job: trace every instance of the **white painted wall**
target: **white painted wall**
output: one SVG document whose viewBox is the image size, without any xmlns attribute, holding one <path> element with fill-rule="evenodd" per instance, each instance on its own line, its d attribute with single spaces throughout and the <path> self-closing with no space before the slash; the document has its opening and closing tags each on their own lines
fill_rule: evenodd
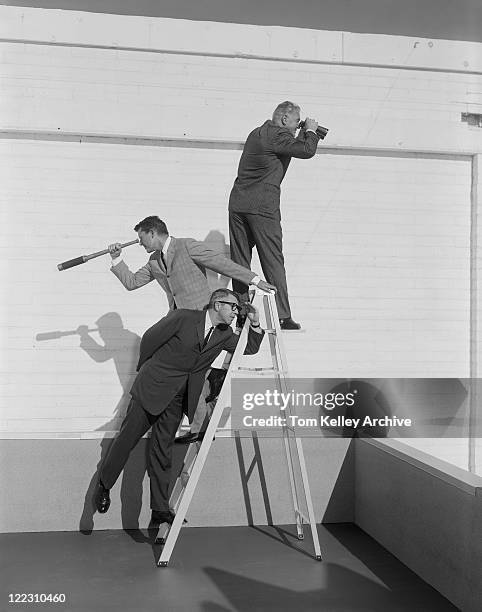
<svg viewBox="0 0 482 612">
<path fill-rule="evenodd" d="M 482 150 L 482 131 L 459 121 L 462 112 L 479 112 L 482 105 L 481 44 L 369 35 L 55 11 L 1 7 L 0 12 L 0 156 L 0 200 L 2 204 L 1 247 L 3 302 L 2 429 L 6 435 L 90 435 L 93 430 L 116 428 L 111 418 L 125 405 L 133 355 L 120 350 L 118 367 L 124 386 L 112 359 L 97 363 L 81 349 L 76 334 L 45 341 L 35 340 L 39 333 L 73 330 L 110 312 L 118 312 L 126 329 L 139 335 L 166 310 L 166 300 L 154 284 L 129 294 L 107 270 L 108 260 L 100 259 L 59 274 L 56 263 L 103 248 L 111 241 L 132 239 L 132 225 L 148 214 L 161 214 L 174 235 L 227 241 L 227 201 L 246 133 L 269 117 L 277 101 L 293 99 L 331 131 L 312 161 L 293 160 L 284 184 L 282 205 L 286 263 L 294 313 L 307 332 L 286 337 L 292 374 L 316 376 L 465 376 L 469 375 L 471 155 Z M 134 246 L 125 255 L 133 268 L 145 262 L 145 255 Z"/>
</svg>

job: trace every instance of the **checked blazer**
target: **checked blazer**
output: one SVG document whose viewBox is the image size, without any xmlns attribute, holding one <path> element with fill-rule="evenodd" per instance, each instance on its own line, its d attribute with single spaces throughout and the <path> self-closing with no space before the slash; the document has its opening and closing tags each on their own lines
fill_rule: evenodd
<svg viewBox="0 0 482 612">
<path fill-rule="evenodd" d="M 184 308 L 200 310 L 208 304 L 211 293 L 206 277 L 206 269 L 212 270 L 220 274 L 240 281 L 247 285 L 255 277 L 255 273 L 237 264 L 217 251 L 209 247 L 206 243 L 189 238 L 176 238 L 172 237 L 165 258 L 167 268 L 163 265 L 159 250 L 151 254 L 148 263 L 135 272 L 131 271 L 123 261 L 112 267 L 111 270 L 128 290 L 137 289 L 154 280 L 158 282 L 167 294 L 169 309 Z"/>
</svg>

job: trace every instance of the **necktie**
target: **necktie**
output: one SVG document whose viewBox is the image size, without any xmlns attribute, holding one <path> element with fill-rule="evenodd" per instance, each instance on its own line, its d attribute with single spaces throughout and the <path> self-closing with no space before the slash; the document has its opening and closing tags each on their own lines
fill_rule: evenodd
<svg viewBox="0 0 482 612">
<path fill-rule="evenodd" d="M 202 349 L 204 349 L 209 341 L 209 340 L 214 329 L 214 327 L 211 327 L 205 337 L 202 345 Z"/>
<path fill-rule="evenodd" d="M 160 256 L 161 254 L 161 259 L 165 269 L 166 269 L 167 272 L 167 267 L 166 262 L 163 251 L 161 249 Z"/>
</svg>

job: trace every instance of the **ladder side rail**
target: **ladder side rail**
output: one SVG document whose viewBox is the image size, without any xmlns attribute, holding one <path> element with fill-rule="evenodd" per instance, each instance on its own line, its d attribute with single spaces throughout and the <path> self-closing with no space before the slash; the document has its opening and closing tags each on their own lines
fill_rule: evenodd
<svg viewBox="0 0 482 612">
<path fill-rule="evenodd" d="M 305 498 L 307 506 L 309 522 L 311 530 L 316 559 L 321 560 L 322 558 L 317 529 L 316 525 L 316 521 L 311 494 L 304 455 L 301 440 L 296 436 L 296 443 L 300 465 Z"/>
<path fill-rule="evenodd" d="M 288 374 L 286 359 L 282 359 L 282 355 L 283 347 L 281 341 L 281 332 L 276 305 L 274 294 L 268 294 L 263 297 L 267 327 L 274 329 L 274 334 L 270 334 L 269 338 L 271 355 L 273 363 L 278 371 Z M 287 429 L 283 428 L 283 440 L 285 451 L 288 470 L 291 494 L 298 537 L 302 538 L 302 521 L 300 515 L 300 510 L 299 497 L 294 474 L 293 460 L 291 450 L 289 443 L 289 433 Z M 286 390 L 286 384 L 284 375 L 277 375 L 276 378 L 282 392 Z"/>
<path fill-rule="evenodd" d="M 321 553 L 311 493 L 302 443 L 295 431 L 294 434 L 300 471 L 302 479 L 303 491 L 308 512 L 308 516 L 311 530 L 316 559 L 321 560 Z M 270 319 L 270 324 L 273 325 L 278 342 L 279 356 L 281 364 L 280 370 L 288 372 L 286 360 L 286 353 L 284 347 L 274 295 L 269 295 L 265 298 L 268 306 L 267 315 Z M 289 468 L 290 478 L 293 468 L 290 464 L 292 460 L 292 456 L 290 444 L 285 433 L 285 446 Z M 298 536 L 302 535 L 298 522 L 301 518 L 299 511 L 299 505 L 296 498 L 295 507 L 295 511 L 298 510 L 297 515 L 297 522 Z M 284 377 L 280 375 L 280 384 L 286 393 L 287 388 L 286 381 Z"/>
<path fill-rule="evenodd" d="M 186 514 L 190 504 L 203 468 L 212 443 L 218 425 L 222 415 L 227 405 L 230 405 L 231 378 L 229 375 L 229 370 L 236 368 L 244 352 L 247 336 L 249 324 L 248 319 L 241 333 L 231 361 L 230 366 L 209 422 L 202 442 L 195 461 L 188 481 L 183 492 L 176 515 L 170 528 L 157 565 L 166 566 L 169 560 L 176 542 Z"/>
</svg>

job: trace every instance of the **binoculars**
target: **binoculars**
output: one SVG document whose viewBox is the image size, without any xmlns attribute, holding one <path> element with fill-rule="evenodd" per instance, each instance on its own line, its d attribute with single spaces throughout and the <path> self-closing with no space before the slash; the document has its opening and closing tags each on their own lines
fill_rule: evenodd
<svg viewBox="0 0 482 612">
<path fill-rule="evenodd" d="M 319 125 L 316 131 L 317 135 L 323 140 L 327 134 L 329 130 L 329 129 Z M 298 126 L 300 129 L 304 129 L 305 122 L 301 121 Z"/>
</svg>

